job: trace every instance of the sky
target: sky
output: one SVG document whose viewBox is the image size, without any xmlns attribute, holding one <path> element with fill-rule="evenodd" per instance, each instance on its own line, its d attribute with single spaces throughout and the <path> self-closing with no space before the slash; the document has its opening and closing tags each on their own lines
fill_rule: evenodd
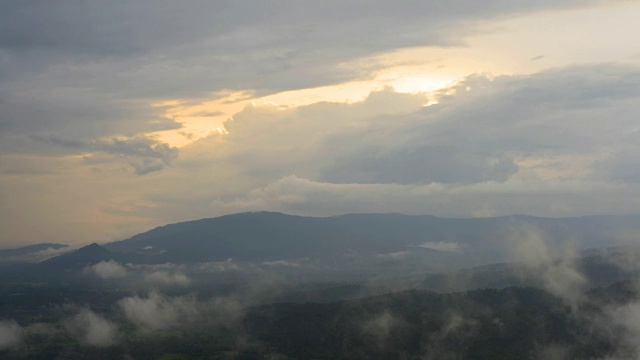
<svg viewBox="0 0 640 360">
<path fill-rule="evenodd" d="M 240 212 L 265 210 L 312 216 L 390 212 L 457 217 L 481 217 L 520 214 L 555 217 L 601 214 L 640 214 L 640 41 L 640 0 L 481 0 L 421 1 L 344 0 L 338 1 L 284 0 L 210 1 L 188 0 L 72 1 L 0 0 L 0 248 L 43 242 L 75 244 L 120 240 L 159 225 Z"/>
</svg>

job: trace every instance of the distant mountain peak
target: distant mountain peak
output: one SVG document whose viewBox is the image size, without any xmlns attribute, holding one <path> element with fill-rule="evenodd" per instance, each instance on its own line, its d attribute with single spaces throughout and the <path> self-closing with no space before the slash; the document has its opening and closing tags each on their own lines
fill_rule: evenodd
<svg viewBox="0 0 640 360">
<path fill-rule="evenodd" d="M 107 250 L 100 245 L 96 243 L 92 243 L 90 244 L 85 246 L 78 249 L 77 251 L 99 251 L 108 252 Z"/>
<path fill-rule="evenodd" d="M 113 259 L 112 253 L 97 243 L 93 243 L 83 247 L 72 252 L 66 253 L 39 263 L 43 267 L 53 269 L 79 269 L 104 261 L 114 260 Z"/>
<path fill-rule="evenodd" d="M 22 262 L 33 263 L 41 261 L 63 252 L 67 250 L 68 246 L 69 245 L 53 243 L 41 243 L 37 244 L 33 244 L 11 249 L 0 249 L 0 262 Z"/>
</svg>

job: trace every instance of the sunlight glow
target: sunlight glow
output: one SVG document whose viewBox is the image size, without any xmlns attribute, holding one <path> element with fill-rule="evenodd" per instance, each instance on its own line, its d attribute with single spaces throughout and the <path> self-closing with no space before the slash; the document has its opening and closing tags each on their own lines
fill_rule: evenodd
<svg viewBox="0 0 640 360">
<path fill-rule="evenodd" d="M 442 47 L 422 47 L 406 48 L 374 56 L 362 58 L 340 65 L 346 68 L 362 69 L 367 68 L 377 69 L 362 78 L 340 84 L 311 88 L 286 91 L 257 98 L 251 91 L 227 91 L 215 93 L 208 99 L 171 99 L 152 105 L 166 109 L 164 115 L 182 124 L 181 129 L 158 132 L 150 135 L 173 146 L 181 147 L 207 136 L 216 129 L 224 129 L 224 122 L 249 104 L 256 106 L 267 105 L 285 109 L 321 102 L 353 103 L 362 100 L 372 92 L 388 86 L 401 93 L 430 93 L 448 88 L 470 74 L 508 75 L 533 73 L 552 66 L 563 66 L 569 64 L 608 61 L 612 58 L 624 58 L 630 61 L 640 59 L 640 45 L 629 45 L 627 36 L 614 37 L 623 43 L 612 44 L 610 33 L 629 34 L 640 33 L 640 23 L 634 20 L 640 13 L 640 3 L 631 3 L 612 7 L 593 8 L 527 15 L 498 22 L 469 38 L 464 46 Z M 617 52 L 603 51 L 617 48 Z M 588 37 L 590 41 L 581 41 Z M 619 21 L 626 18 L 630 21 Z"/>
<path fill-rule="evenodd" d="M 233 92 L 218 94 L 223 96 L 212 100 L 207 100 L 200 102 L 175 100 L 167 101 L 153 105 L 166 107 L 165 116 L 183 124 L 181 129 L 161 131 L 150 135 L 172 146 L 181 147 L 208 136 L 212 133 L 227 134 L 223 122 L 247 106 L 268 106 L 283 109 L 308 105 L 321 102 L 328 102 L 351 103 L 364 100 L 371 92 L 387 87 L 393 87 L 397 92 L 410 93 L 428 93 L 443 89 L 455 83 L 456 79 L 422 73 L 417 73 L 412 69 L 413 73 L 394 73 L 390 71 L 381 72 L 376 78 L 366 81 L 356 81 L 328 86 L 306 89 L 287 91 L 258 98 L 247 98 L 248 92 Z"/>
</svg>

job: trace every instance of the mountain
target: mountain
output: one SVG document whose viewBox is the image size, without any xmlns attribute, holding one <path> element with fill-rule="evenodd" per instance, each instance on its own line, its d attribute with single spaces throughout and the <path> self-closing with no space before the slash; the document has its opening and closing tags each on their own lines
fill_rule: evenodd
<svg viewBox="0 0 640 360">
<path fill-rule="evenodd" d="M 47 258 L 58 254 L 68 248 L 69 245 L 53 243 L 42 243 L 11 249 L 0 249 L 0 262 L 34 262 L 41 261 Z"/>
<path fill-rule="evenodd" d="M 104 261 L 114 260 L 115 258 L 111 253 L 103 247 L 95 243 L 94 243 L 71 252 L 66 253 L 44 261 L 37 264 L 38 268 L 45 270 L 81 270 L 87 266 L 95 264 Z"/>
<path fill-rule="evenodd" d="M 356 263 L 365 258 L 388 263 L 390 268 L 397 266 L 399 257 L 419 257 L 420 262 L 437 266 L 475 266 L 508 260 L 510 241 L 516 237 L 526 237 L 531 232 L 535 232 L 552 244 L 574 239 L 578 249 L 582 249 L 615 245 L 623 238 L 640 231 L 640 216 L 598 216 L 571 218 L 543 218 L 528 216 L 511 216 L 491 218 L 440 218 L 432 216 L 412 216 L 397 214 L 353 214 L 330 217 L 303 217 L 270 212 L 254 212 L 237 214 L 166 225 L 134 236 L 129 239 L 103 245 L 109 251 L 138 257 L 137 261 L 156 263 L 172 262 L 179 263 L 222 261 L 231 258 L 238 261 L 264 262 L 291 259 L 318 259 Z"/>
</svg>

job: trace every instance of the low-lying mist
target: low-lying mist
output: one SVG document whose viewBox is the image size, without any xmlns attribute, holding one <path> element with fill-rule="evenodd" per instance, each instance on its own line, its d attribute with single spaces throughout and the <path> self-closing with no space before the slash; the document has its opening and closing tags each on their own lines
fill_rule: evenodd
<svg viewBox="0 0 640 360">
<path fill-rule="evenodd" d="M 498 345 L 518 334 L 535 359 L 570 359 L 574 358 L 618 360 L 640 358 L 640 312 L 639 249 L 631 242 L 624 246 L 583 250 L 572 237 L 561 241 L 547 237 L 545 230 L 529 224 L 513 223 L 501 230 L 501 251 L 506 255 L 505 262 L 465 268 L 456 265 L 446 270 L 430 266 L 420 254 L 427 251 L 448 256 L 464 253 L 466 246 L 449 241 L 425 242 L 402 251 L 363 256 L 353 252 L 334 259 L 299 258 L 252 262 L 230 259 L 214 262 L 144 264 L 106 260 L 86 265 L 75 273 L 63 272 L 66 282 L 15 285 L 17 290 L 37 293 L 45 298 L 30 297 L 29 304 L 14 303 L 13 314 L 0 322 L 0 350 L 9 358 L 27 358 L 35 356 L 86 356 L 100 350 L 115 356 L 126 355 L 135 358 L 175 351 L 185 351 L 194 356 L 199 350 L 219 354 L 253 354 L 301 357 L 312 356 L 303 349 L 327 348 L 317 358 L 356 358 L 457 359 L 471 351 L 486 354 L 503 354 L 513 350 L 511 345 Z M 339 343 L 348 344 L 349 349 L 338 347 Z"/>
</svg>

